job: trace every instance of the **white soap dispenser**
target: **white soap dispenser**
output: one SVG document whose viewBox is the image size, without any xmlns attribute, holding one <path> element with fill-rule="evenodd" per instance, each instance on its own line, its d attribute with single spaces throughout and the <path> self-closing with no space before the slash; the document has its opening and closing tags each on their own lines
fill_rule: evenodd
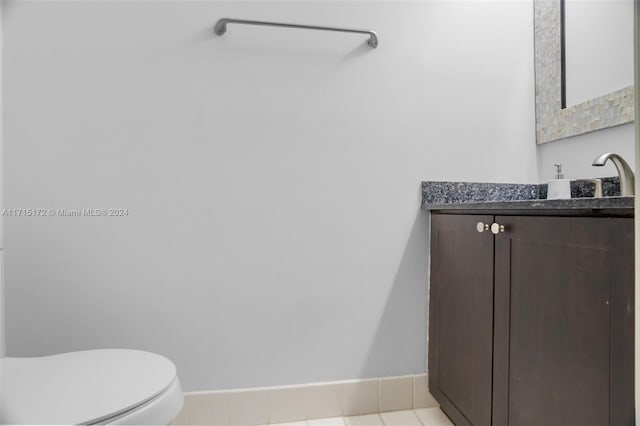
<svg viewBox="0 0 640 426">
<path fill-rule="evenodd" d="M 562 173 L 562 164 L 553 164 L 556 168 L 556 179 L 550 180 L 548 183 L 547 199 L 567 199 L 571 198 L 570 179 L 564 179 L 564 175 Z"/>
</svg>

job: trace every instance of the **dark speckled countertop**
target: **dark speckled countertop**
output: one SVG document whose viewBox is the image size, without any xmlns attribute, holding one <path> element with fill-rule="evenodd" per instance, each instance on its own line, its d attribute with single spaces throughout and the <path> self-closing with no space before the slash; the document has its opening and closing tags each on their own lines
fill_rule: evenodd
<svg viewBox="0 0 640 426">
<path fill-rule="evenodd" d="M 620 197 L 619 178 L 602 178 L 604 198 L 593 198 L 594 183 L 582 181 L 571 181 L 572 199 L 546 199 L 547 184 L 517 184 L 458 182 L 438 182 L 432 181 L 422 182 L 422 210 L 454 213 L 503 214 L 580 215 L 633 216 L 634 197 Z"/>
</svg>

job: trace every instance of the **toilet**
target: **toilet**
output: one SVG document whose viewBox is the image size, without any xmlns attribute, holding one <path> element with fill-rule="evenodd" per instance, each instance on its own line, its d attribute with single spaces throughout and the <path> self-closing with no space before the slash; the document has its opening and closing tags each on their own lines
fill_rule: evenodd
<svg viewBox="0 0 640 426">
<path fill-rule="evenodd" d="M 168 425 L 178 416 L 183 404 L 183 395 L 174 364 L 163 356 L 145 351 L 118 349 L 105 349 L 73 352 L 50 356 L 27 358 L 0 358 L 0 424 L 65 425 L 95 424 L 116 425 Z"/>
</svg>

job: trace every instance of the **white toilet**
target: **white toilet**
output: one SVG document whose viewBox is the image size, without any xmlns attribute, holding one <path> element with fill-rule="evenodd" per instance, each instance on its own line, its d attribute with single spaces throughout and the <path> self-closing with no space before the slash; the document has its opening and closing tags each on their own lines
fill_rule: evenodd
<svg viewBox="0 0 640 426">
<path fill-rule="evenodd" d="M 144 351 L 117 349 L 106 349 L 74 352 L 50 356 L 30 358 L 0 358 L 0 424 L 52 425 L 56 424 L 75 425 L 86 424 L 131 425 L 168 425 L 178 416 L 183 404 L 183 396 L 174 364 L 165 357 Z"/>
</svg>

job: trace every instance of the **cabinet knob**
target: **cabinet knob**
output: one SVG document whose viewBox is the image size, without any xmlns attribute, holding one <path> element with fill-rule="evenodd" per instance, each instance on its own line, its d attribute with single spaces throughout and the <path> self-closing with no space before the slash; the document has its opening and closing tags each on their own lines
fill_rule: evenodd
<svg viewBox="0 0 640 426">
<path fill-rule="evenodd" d="M 482 222 L 478 222 L 476 226 L 477 231 L 480 233 L 481 233 L 490 229 L 490 225 Z"/>
<path fill-rule="evenodd" d="M 492 233 L 496 235 L 505 231 L 505 226 L 497 223 L 493 223 L 490 228 Z"/>
</svg>

